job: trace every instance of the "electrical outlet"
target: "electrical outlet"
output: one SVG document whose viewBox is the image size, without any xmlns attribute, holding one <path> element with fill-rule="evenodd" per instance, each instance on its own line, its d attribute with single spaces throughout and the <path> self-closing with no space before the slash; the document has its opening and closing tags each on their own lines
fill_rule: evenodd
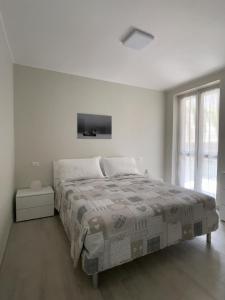
<svg viewBox="0 0 225 300">
<path fill-rule="evenodd" d="M 32 163 L 33 168 L 34 167 L 39 167 L 40 166 L 40 162 L 34 161 Z"/>
</svg>

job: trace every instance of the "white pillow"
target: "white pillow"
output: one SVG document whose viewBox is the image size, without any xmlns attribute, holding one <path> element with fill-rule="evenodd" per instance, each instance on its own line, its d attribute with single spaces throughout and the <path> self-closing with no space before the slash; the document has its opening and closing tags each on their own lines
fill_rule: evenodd
<svg viewBox="0 0 225 300">
<path fill-rule="evenodd" d="M 140 175 L 140 173 L 137 167 L 135 158 L 129 157 L 115 157 L 113 158 L 105 158 L 101 161 L 103 161 L 103 166 L 105 174 L 110 177 L 121 175 L 125 175 L 136 174 Z"/>
<path fill-rule="evenodd" d="M 104 177 L 101 170 L 100 165 L 100 157 L 94 157 L 96 158 L 82 159 L 63 159 L 58 161 L 54 163 L 54 168 L 55 172 L 54 176 L 56 179 L 65 180 L 63 181 L 70 180 L 88 179 L 95 178 L 102 178 Z"/>
</svg>

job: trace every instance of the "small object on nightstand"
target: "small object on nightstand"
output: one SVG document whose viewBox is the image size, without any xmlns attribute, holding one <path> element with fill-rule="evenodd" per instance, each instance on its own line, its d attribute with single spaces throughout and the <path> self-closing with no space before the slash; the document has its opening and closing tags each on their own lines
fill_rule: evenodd
<svg viewBox="0 0 225 300">
<path fill-rule="evenodd" d="M 54 216 L 54 192 L 51 186 L 47 187 L 43 187 L 39 190 L 25 189 L 18 190 L 16 196 L 16 222 L 21 221 L 39 218 L 50 216 Z"/>
</svg>

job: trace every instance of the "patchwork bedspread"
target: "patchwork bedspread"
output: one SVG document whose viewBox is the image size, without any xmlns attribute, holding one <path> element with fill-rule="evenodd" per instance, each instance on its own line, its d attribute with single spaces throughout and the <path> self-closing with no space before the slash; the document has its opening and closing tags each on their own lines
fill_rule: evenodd
<svg viewBox="0 0 225 300">
<path fill-rule="evenodd" d="M 85 272 L 90 275 L 105 270 L 176 243 L 182 240 L 187 240 L 213 231 L 218 228 L 218 217 L 215 207 L 215 200 L 211 197 L 179 187 L 170 185 L 141 176 L 130 175 L 111 179 L 97 179 L 63 182 L 56 184 L 56 207 L 59 211 L 61 219 L 68 237 L 71 243 L 71 255 L 76 266 L 81 255 L 82 257 L 82 265 Z"/>
</svg>

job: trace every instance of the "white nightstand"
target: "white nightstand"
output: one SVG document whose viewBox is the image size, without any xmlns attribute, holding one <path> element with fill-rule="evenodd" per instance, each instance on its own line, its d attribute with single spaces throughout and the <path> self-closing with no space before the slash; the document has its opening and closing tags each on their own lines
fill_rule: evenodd
<svg viewBox="0 0 225 300">
<path fill-rule="evenodd" d="M 21 221 L 39 218 L 50 216 L 54 216 L 54 192 L 51 186 L 47 187 L 43 187 L 43 188 L 39 190 L 25 189 L 18 190 L 16 196 L 16 222 Z"/>
</svg>

